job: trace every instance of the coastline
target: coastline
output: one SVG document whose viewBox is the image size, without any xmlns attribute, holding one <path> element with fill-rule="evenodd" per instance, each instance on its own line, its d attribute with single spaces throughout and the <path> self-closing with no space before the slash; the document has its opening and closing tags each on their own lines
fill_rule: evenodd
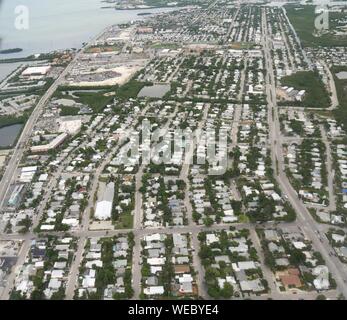
<svg viewBox="0 0 347 320">
<path fill-rule="evenodd" d="M 123 21 L 124 17 L 113 17 L 116 21 L 109 23 L 106 25 L 101 24 L 94 28 L 94 31 L 90 31 L 88 35 L 84 33 L 83 37 L 77 39 L 77 35 L 73 42 L 71 39 L 67 42 L 68 46 L 62 46 L 59 44 L 55 44 L 55 47 L 51 49 L 48 46 L 44 49 L 39 49 L 35 51 L 31 49 L 27 49 L 18 43 L 13 44 L 12 47 L 23 47 L 25 56 L 21 56 L 21 53 L 10 54 L 7 57 L 0 55 L 0 66 L 1 64 L 6 71 L 7 64 L 11 70 L 11 64 L 17 63 L 21 63 L 33 61 L 37 61 L 46 60 L 43 56 L 48 55 L 53 52 L 57 51 L 61 51 L 74 49 L 78 50 L 84 47 L 84 43 L 89 43 L 94 36 L 99 33 L 104 31 L 113 25 L 117 25 L 121 24 L 128 23 L 133 20 L 137 20 L 137 21 L 146 19 L 147 17 L 151 17 L 162 12 L 153 12 L 149 15 L 138 15 L 134 12 L 137 11 L 139 13 L 143 12 L 143 9 L 135 9 L 131 10 L 114 10 L 119 12 L 118 15 L 124 13 L 128 11 L 130 13 L 126 17 L 126 22 Z M 151 10 L 167 9 L 163 12 L 173 11 L 176 9 L 172 7 L 168 7 L 164 8 L 151 8 Z M 10 72 L 2 71 L 2 75 L 0 72 L 0 82 L 9 75 Z M 103 12 L 107 12 L 106 16 L 110 15 L 113 11 L 113 10 L 103 10 Z M 40 52 L 40 56 L 36 58 L 35 55 Z M 74 45 L 76 41 L 78 44 Z"/>
</svg>

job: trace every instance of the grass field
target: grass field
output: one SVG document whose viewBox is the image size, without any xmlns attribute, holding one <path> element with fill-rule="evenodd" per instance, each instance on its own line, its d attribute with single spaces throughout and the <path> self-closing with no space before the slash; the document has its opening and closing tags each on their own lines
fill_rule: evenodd
<svg viewBox="0 0 347 320">
<path fill-rule="evenodd" d="M 152 85 L 152 82 L 141 82 L 131 79 L 130 81 L 121 86 L 110 86 L 99 88 L 101 87 L 68 87 L 64 86 L 59 88 L 54 94 L 55 98 L 59 99 L 64 98 L 68 99 L 72 99 L 83 104 L 88 106 L 92 109 L 94 113 L 98 113 L 102 111 L 106 106 L 108 104 L 112 103 L 114 98 L 121 100 L 126 100 L 130 98 L 136 98 L 139 92 L 143 87 Z M 62 115 L 75 114 L 76 110 L 78 113 L 78 109 L 73 110 L 73 108 L 66 107 L 62 109 Z M 71 90 L 75 91 L 74 92 L 74 97 L 73 97 L 64 93 Z M 95 89 L 101 90 L 97 92 L 94 92 Z M 115 95 L 106 95 L 111 93 Z"/>
<path fill-rule="evenodd" d="M 113 98 L 114 97 L 108 96 L 104 96 L 104 93 L 98 93 L 90 92 L 92 93 L 84 92 L 75 92 L 74 94 L 79 97 L 80 102 L 83 104 L 87 105 L 91 108 L 92 108 L 95 113 L 101 112 L 106 106 L 108 104 L 112 102 Z"/>
<path fill-rule="evenodd" d="M 322 81 L 320 78 L 318 73 L 311 71 L 301 71 L 289 76 L 284 77 L 280 80 L 283 86 L 288 86 L 293 87 L 298 90 L 306 90 L 306 94 L 302 103 L 303 107 L 314 108 L 328 108 L 331 102 L 329 94 Z"/>
<path fill-rule="evenodd" d="M 116 89 L 115 94 L 116 92 L 116 97 L 122 100 L 126 100 L 130 98 L 136 98 L 138 94 L 141 90 L 143 87 L 152 85 L 152 83 L 150 82 L 141 82 L 134 80 L 130 80 L 130 81 L 121 86 Z"/>
<path fill-rule="evenodd" d="M 121 215 L 120 215 L 119 219 L 120 220 L 115 223 L 115 229 L 129 229 L 133 228 L 133 215 L 129 214 L 123 214 Z"/>
<path fill-rule="evenodd" d="M 79 108 L 74 107 L 62 106 L 59 108 L 61 109 L 60 116 L 64 116 L 77 115 L 79 111 Z"/>
<path fill-rule="evenodd" d="M 112 96 L 105 96 L 105 94 L 113 91 L 114 93 L 114 88 L 110 87 L 104 88 L 98 92 L 94 92 L 92 91 L 88 92 L 89 89 L 97 89 L 93 87 L 89 88 L 83 88 L 63 87 L 59 87 L 59 89 L 55 92 L 54 97 L 60 99 L 64 98 L 66 99 L 70 99 L 88 106 L 92 109 L 94 113 L 98 113 L 102 111 L 106 106 L 108 104 L 112 102 L 113 98 Z M 61 115 L 74 115 L 78 113 L 79 109 L 74 107 L 61 107 Z M 74 97 L 66 93 L 70 90 L 74 90 Z"/>
<path fill-rule="evenodd" d="M 292 5 L 286 5 L 285 8 L 289 19 L 297 33 L 303 45 L 307 47 L 310 46 L 314 47 L 321 46 L 327 47 L 336 46 L 347 46 L 347 36 L 336 36 L 329 32 L 320 36 L 314 36 L 315 26 L 315 6 L 311 5 L 304 6 Z M 334 22 L 335 18 L 339 17 L 340 13 L 329 13 L 329 17 L 330 31 L 334 29 L 337 26 Z"/>
</svg>

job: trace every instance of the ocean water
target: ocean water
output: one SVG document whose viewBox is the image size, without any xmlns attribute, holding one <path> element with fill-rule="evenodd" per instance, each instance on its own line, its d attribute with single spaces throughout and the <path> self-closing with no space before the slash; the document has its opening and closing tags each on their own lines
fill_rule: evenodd
<svg viewBox="0 0 347 320">
<path fill-rule="evenodd" d="M 145 10 L 116 10 L 112 8 L 102 9 L 101 6 L 108 6 L 108 4 L 99 0 L 3 0 L 0 9 L 0 38 L 2 38 L 1 49 L 18 48 L 22 48 L 23 52 L 12 54 L 0 55 L 0 59 L 22 57 L 37 53 L 47 52 L 58 49 L 77 48 L 110 25 L 124 23 L 145 18 L 136 14 L 147 11 Z M 15 13 L 15 8 L 22 5 L 26 6 L 29 11 L 29 28 L 26 30 L 16 30 L 15 23 L 18 14 Z M 170 11 L 174 8 L 159 8 L 157 9 L 146 9 L 152 13 Z"/>
<path fill-rule="evenodd" d="M 141 19 L 145 16 L 138 16 L 138 13 L 147 11 L 153 13 L 165 12 L 174 10 L 174 8 L 165 8 L 133 10 L 116 10 L 112 8 L 103 9 L 102 6 L 108 6 L 108 4 L 99 0 L 3 0 L 0 9 L 0 37 L 2 40 L 0 44 L 0 49 L 23 48 L 23 52 L 8 54 L 1 54 L 0 59 L 16 58 L 28 56 L 32 54 L 49 52 L 54 50 L 81 47 L 82 43 L 88 41 L 108 26 L 114 24 L 119 24 Z M 18 30 L 15 26 L 15 22 L 18 15 L 14 10 L 19 6 L 27 6 L 29 14 L 29 28 L 26 30 Z M 0 81 L 4 78 L 18 66 L 13 64 L 0 65 Z"/>
<path fill-rule="evenodd" d="M 0 66 L 0 81 L 7 77 L 6 76 L 10 74 L 19 67 L 22 63 L 1 63 Z"/>
</svg>

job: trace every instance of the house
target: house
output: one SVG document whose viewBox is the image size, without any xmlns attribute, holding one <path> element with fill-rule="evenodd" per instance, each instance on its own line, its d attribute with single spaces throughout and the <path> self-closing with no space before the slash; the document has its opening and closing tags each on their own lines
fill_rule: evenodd
<svg viewBox="0 0 347 320">
<path fill-rule="evenodd" d="M 63 278 L 64 274 L 64 270 L 53 270 L 51 274 L 51 279 L 59 279 Z"/>
<path fill-rule="evenodd" d="M 300 271 L 298 269 L 294 268 L 291 268 L 284 271 L 278 272 L 276 274 L 286 289 L 293 288 L 300 288 L 302 285 L 302 283 L 299 276 L 300 275 Z"/>
<path fill-rule="evenodd" d="M 233 263 L 232 262 L 232 266 L 235 271 L 246 270 L 257 269 L 257 267 L 254 261 L 239 261 L 241 262 Z"/>
<path fill-rule="evenodd" d="M 314 285 L 317 290 L 327 290 L 330 288 L 329 275 L 329 270 L 327 266 L 323 265 L 319 265 L 315 267 L 312 272 L 313 275 L 317 276 L 317 277 L 313 282 Z"/>
<path fill-rule="evenodd" d="M 164 265 L 165 263 L 166 258 L 148 258 L 147 261 L 148 264 L 152 266 L 160 265 Z"/>
<path fill-rule="evenodd" d="M 159 281 L 157 277 L 155 276 L 150 276 L 152 277 L 148 277 L 145 282 L 147 284 L 145 285 L 152 286 L 157 286 Z"/>
<path fill-rule="evenodd" d="M 188 293 L 192 293 L 193 291 L 192 285 L 193 277 L 189 274 L 184 274 L 179 276 L 178 277 L 178 281 L 180 284 L 180 290 L 179 288 L 180 293 L 184 293 L 184 294 Z"/>
<path fill-rule="evenodd" d="M 206 244 L 209 245 L 211 244 L 219 241 L 218 237 L 214 234 L 207 234 L 206 237 Z"/>
<path fill-rule="evenodd" d="M 56 279 L 51 279 L 48 285 L 49 290 L 50 289 L 57 290 L 61 287 L 62 282 L 60 280 Z"/>
<path fill-rule="evenodd" d="M 144 288 L 144 294 L 147 295 L 160 295 L 164 294 L 164 287 L 162 286 L 149 286 L 151 287 Z"/>
<path fill-rule="evenodd" d="M 249 291 L 256 292 L 260 292 L 264 290 L 265 289 L 260 280 L 261 279 L 257 279 L 253 280 L 249 280 L 241 281 L 240 283 L 240 287 L 243 292 L 247 292 Z"/>
<path fill-rule="evenodd" d="M 190 271 L 190 266 L 186 264 L 187 265 L 175 265 L 174 268 L 174 273 L 176 274 L 180 274 L 189 273 Z"/>
</svg>

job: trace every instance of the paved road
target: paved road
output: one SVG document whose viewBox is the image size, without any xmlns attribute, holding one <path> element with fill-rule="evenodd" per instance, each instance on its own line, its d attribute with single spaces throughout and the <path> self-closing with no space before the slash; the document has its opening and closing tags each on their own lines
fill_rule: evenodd
<svg viewBox="0 0 347 320">
<path fill-rule="evenodd" d="M 267 70 L 268 72 L 266 77 L 269 120 L 269 126 L 270 130 L 269 134 L 271 145 L 271 153 L 273 164 L 275 164 L 278 160 L 278 170 L 276 178 L 282 190 L 288 197 L 289 201 L 297 213 L 297 222 L 301 227 L 306 235 L 312 242 L 314 246 L 322 255 L 337 284 L 338 290 L 347 298 L 347 287 L 344 282 L 347 277 L 347 268 L 338 260 L 328 254 L 332 251 L 327 239 L 317 235 L 318 225 L 305 206 L 298 197 L 296 192 L 291 185 L 284 171 L 284 164 L 281 143 L 281 136 L 278 116 L 278 112 L 275 92 L 276 90 L 275 85 L 274 74 L 272 64 L 272 60 L 270 52 L 271 48 L 270 43 L 271 35 L 268 34 L 266 21 L 266 17 L 263 10 L 262 26 L 263 32 L 263 43 Z M 275 117 L 272 120 L 272 111 Z"/>
<path fill-rule="evenodd" d="M 189 195 L 190 193 L 190 187 L 189 172 L 190 164 L 193 158 L 194 154 L 195 147 L 200 143 L 202 135 L 198 135 L 196 143 L 190 143 L 189 148 L 186 155 L 186 161 L 182 168 L 180 175 L 180 179 L 184 181 L 186 185 L 184 204 L 187 211 L 187 215 L 188 225 L 190 228 L 195 227 L 195 223 L 192 216 L 193 210 Z M 205 275 L 205 271 L 201 263 L 198 253 L 200 250 L 200 243 L 197 237 L 197 233 L 192 233 L 191 237 L 193 252 L 192 256 L 193 260 L 193 269 L 197 272 L 196 277 L 196 281 L 198 285 L 198 289 L 199 295 L 205 299 L 208 299 L 208 295 L 206 286 L 204 281 Z M 202 119 L 200 120 L 197 131 L 201 131 L 206 121 L 210 107 L 210 104 L 205 104 L 205 107 Z"/>
<path fill-rule="evenodd" d="M 15 148 L 14 148 L 12 156 L 7 166 L 0 184 L 0 209 L 3 206 L 5 198 L 10 186 L 15 180 L 17 176 L 16 174 L 18 166 L 23 155 L 25 150 L 24 146 L 29 142 L 30 135 L 46 104 L 73 66 L 74 61 L 75 62 L 79 55 L 77 54 L 75 58 L 61 74 L 51 87 L 47 91 L 42 97 L 35 108 L 27 122 L 23 130 Z"/>
<path fill-rule="evenodd" d="M 278 293 L 277 286 L 276 288 L 275 282 L 275 278 L 273 272 L 266 266 L 265 261 L 264 253 L 262 249 L 260 241 L 258 237 L 254 228 L 253 227 L 250 231 L 250 238 L 252 241 L 253 245 L 257 252 L 261 265 L 261 269 L 263 273 L 264 278 L 268 283 L 269 288 L 272 296 L 277 293 Z"/>
<path fill-rule="evenodd" d="M 25 261 L 25 259 L 30 248 L 31 243 L 29 239 L 26 239 L 23 243 L 21 249 L 19 253 L 17 262 L 16 263 L 14 267 L 13 265 L 12 271 L 7 278 L 6 283 L 6 285 L 0 297 L 0 300 L 9 300 L 11 292 L 15 282 L 15 280 L 19 273 L 21 267 Z"/>
<path fill-rule="evenodd" d="M 74 256 L 72 264 L 70 270 L 67 283 L 66 285 L 65 298 L 67 300 L 71 300 L 73 299 L 77 283 L 79 274 L 79 270 L 80 264 L 82 260 L 84 251 L 84 247 L 86 242 L 86 238 L 84 237 L 80 237 L 77 244 L 77 250 Z"/>
<path fill-rule="evenodd" d="M 331 94 L 330 99 L 331 97 L 331 106 L 326 110 L 332 110 L 336 108 L 339 104 L 337 92 L 335 84 L 334 77 L 330 70 L 330 69 L 324 60 L 320 60 L 320 62 L 324 68 L 327 75 L 328 75 L 329 87 Z"/>
<path fill-rule="evenodd" d="M 245 86 L 246 72 L 248 64 L 247 54 L 245 54 L 244 68 L 241 73 L 240 82 L 240 91 L 237 98 L 240 104 L 236 104 L 235 107 L 234 117 L 232 126 L 231 135 L 231 149 L 233 149 L 237 146 L 238 136 L 239 123 L 241 118 L 242 108 L 243 97 Z"/>
<path fill-rule="evenodd" d="M 322 138 L 322 140 L 325 146 L 326 150 L 326 163 L 325 161 L 326 169 L 328 174 L 327 174 L 329 198 L 329 203 L 328 210 L 332 211 L 336 211 L 336 200 L 334 186 L 334 179 L 335 173 L 333 169 L 333 165 L 332 152 L 325 129 L 323 125 L 320 125 L 320 130 Z"/>
<path fill-rule="evenodd" d="M 280 17 L 279 21 L 282 37 L 284 41 L 286 49 L 291 66 L 292 71 L 295 72 L 296 70 L 296 60 L 292 53 L 292 47 L 293 46 L 289 45 L 288 35 L 285 32 L 283 26 L 282 20 Z M 286 62 L 287 64 L 287 61 Z"/>
</svg>

